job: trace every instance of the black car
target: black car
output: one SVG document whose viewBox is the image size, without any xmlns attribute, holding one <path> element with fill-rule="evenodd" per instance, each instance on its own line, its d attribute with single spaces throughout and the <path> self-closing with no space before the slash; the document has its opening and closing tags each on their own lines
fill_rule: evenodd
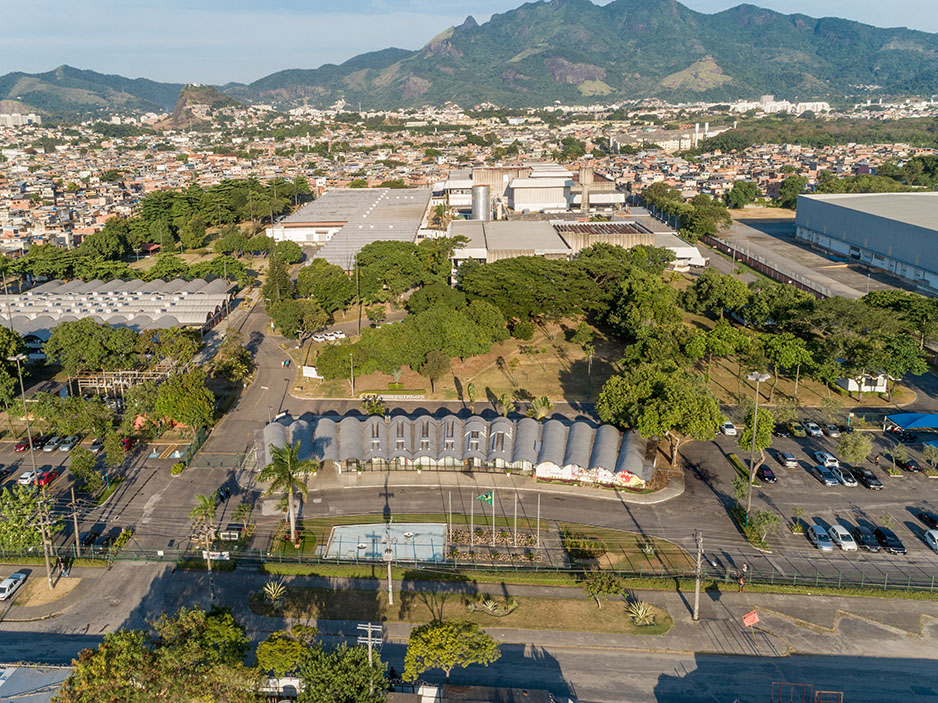
<svg viewBox="0 0 938 703">
<path fill-rule="evenodd" d="M 104 551 L 108 550 L 112 544 L 116 541 L 118 535 L 114 533 L 110 533 L 100 538 L 95 544 L 95 548 Z"/>
<path fill-rule="evenodd" d="M 0 481 L 5 479 L 12 474 L 13 469 L 10 467 L 0 467 Z"/>
<path fill-rule="evenodd" d="M 872 490 L 881 490 L 884 486 L 883 484 L 870 469 L 863 467 L 851 467 L 850 472 L 859 483 Z"/>
<path fill-rule="evenodd" d="M 858 525 L 852 529 L 852 534 L 859 548 L 868 552 L 878 553 L 881 549 L 873 530 L 862 525 Z"/>
<path fill-rule="evenodd" d="M 917 510 L 915 513 L 919 520 L 925 524 L 930 529 L 938 529 L 938 514 L 925 510 Z"/>
<path fill-rule="evenodd" d="M 100 537 L 100 532 L 94 531 L 90 531 L 80 535 L 80 545 L 85 548 L 89 547 L 94 544 L 96 540 Z"/>
<path fill-rule="evenodd" d="M 788 428 L 785 424 L 780 423 L 776 423 L 774 429 L 774 435 L 781 438 L 785 438 L 790 437 L 790 432 Z"/>
<path fill-rule="evenodd" d="M 914 458 L 910 457 L 906 459 L 895 458 L 895 464 L 905 471 L 916 472 L 923 472 L 922 468 Z"/>
<path fill-rule="evenodd" d="M 890 436 L 899 442 L 905 444 L 913 444 L 918 440 L 917 435 L 911 432 L 896 429 L 887 431 Z"/>
<path fill-rule="evenodd" d="M 775 483 L 777 479 L 772 469 L 763 464 L 758 467 L 756 471 L 756 477 L 761 481 L 768 483 Z"/>
<path fill-rule="evenodd" d="M 877 526 L 874 530 L 874 535 L 881 546 L 889 553 L 903 555 L 907 552 L 906 548 L 896 534 L 886 527 Z"/>
</svg>

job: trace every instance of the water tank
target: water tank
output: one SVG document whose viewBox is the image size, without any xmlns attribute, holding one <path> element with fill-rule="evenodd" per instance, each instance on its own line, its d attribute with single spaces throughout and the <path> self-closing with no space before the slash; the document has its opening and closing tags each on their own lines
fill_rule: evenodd
<svg viewBox="0 0 938 703">
<path fill-rule="evenodd" d="M 471 220 L 489 221 L 491 218 L 491 206 L 490 187 L 487 185 L 477 185 L 472 187 L 472 211 Z"/>
</svg>

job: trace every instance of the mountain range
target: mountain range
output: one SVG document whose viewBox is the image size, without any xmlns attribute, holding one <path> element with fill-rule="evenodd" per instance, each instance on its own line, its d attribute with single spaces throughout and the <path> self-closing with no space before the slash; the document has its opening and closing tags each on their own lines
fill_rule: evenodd
<svg viewBox="0 0 938 703">
<path fill-rule="evenodd" d="M 581 103 L 645 97 L 679 100 L 723 101 L 772 93 L 792 99 L 857 94 L 938 93 L 938 35 L 902 28 L 885 29 L 842 19 L 788 15 L 746 4 L 713 14 L 695 12 L 675 0 L 616 0 L 601 7 L 587 0 L 532 1 L 480 24 L 470 17 L 460 25 L 446 29 L 417 51 L 392 48 L 360 55 L 339 65 L 280 71 L 248 84 L 231 83 L 218 88 L 239 101 L 272 103 L 280 107 L 304 104 L 325 107 L 340 99 L 365 108 L 394 108 L 454 102 L 467 107 L 486 101 L 507 106 L 541 106 L 554 102 Z M 171 110 L 181 85 L 95 73 L 64 66 L 43 74 L 13 73 L 0 77 L 0 100 L 9 99 L 49 112 L 86 111 L 102 107 Z"/>
</svg>

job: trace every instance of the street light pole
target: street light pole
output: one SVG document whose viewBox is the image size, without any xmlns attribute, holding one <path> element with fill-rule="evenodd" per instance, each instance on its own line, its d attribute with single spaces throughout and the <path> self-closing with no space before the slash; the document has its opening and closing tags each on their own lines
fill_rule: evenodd
<svg viewBox="0 0 938 703">
<path fill-rule="evenodd" d="M 16 364 L 24 411 L 30 460 L 33 474 L 35 489 L 40 492 L 39 509 L 39 519 L 45 567 L 49 589 L 53 590 L 52 572 L 49 553 L 49 546 L 42 502 L 42 497 L 44 493 L 44 487 L 39 486 L 39 477 L 35 458 L 33 441 L 26 403 L 25 389 L 20 362 L 28 357 L 24 354 L 18 354 L 7 358 L 7 361 L 14 361 Z M 75 539 L 77 544 L 80 537 L 76 532 Z"/>
<path fill-rule="evenodd" d="M 269 386 L 261 386 L 261 389 L 265 390 L 265 397 L 267 406 L 268 424 L 270 424 L 272 420 L 271 415 L 271 408 L 269 398 Z"/>
<path fill-rule="evenodd" d="M 752 428 L 752 438 L 750 456 L 750 461 L 748 483 L 746 517 L 746 525 L 748 528 L 750 516 L 752 489 L 752 485 L 754 477 L 754 458 L 755 446 L 758 424 L 759 396 L 759 387 L 761 382 L 765 382 L 771 378 L 770 374 L 764 373 L 753 372 L 747 375 L 747 380 L 755 381 L 755 401 Z"/>
<path fill-rule="evenodd" d="M 386 547 L 384 553 L 384 559 L 387 564 L 387 585 L 388 605 L 393 605 L 392 572 L 391 568 L 393 557 L 393 551 L 391 545 L 391 536 L 390 529 L 393 518 L 392 516 L 386 526 Z"/>
</svg>

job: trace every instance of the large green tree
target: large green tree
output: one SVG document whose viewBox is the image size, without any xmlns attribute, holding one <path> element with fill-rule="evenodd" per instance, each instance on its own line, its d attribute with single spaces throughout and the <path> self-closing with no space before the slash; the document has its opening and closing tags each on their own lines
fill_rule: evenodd
<svg viewBox="0 0 938 703">
<path fill-rule="evenodd" d="M 713 439 L 723 418 L 716 399 L 706 386 L 700 376 L 670 363 L 645 363 L 630 368 L 622 374 L 614 376 L 607 381 L 600 393 L 596 406 L 597 413 L 603 422 L 636 429 L 645 437 L 667 437 L 671 446 L 672 464 L 677 465 L 680 446 L 687 438 L 705 441 Z"/>
<path fill-rule="evenodd" d="M 376 655 L 369 664 L 368 648 L 362 645 L 350 647 L 343 643 L 329 651 L 319 646 L 310 647 L 300 666 L 300 676 L 304 685 L 297 703 L 383 703 L 387 698 L 388 681 L 385 672 L 386 664 Z"/>
<path fill-rule="evenodd" d="M 185 373 L 173 375 L 158 387 L 154 407 L 159 416 L 192 428 L 209 427 L 213 422 L 214 396 L 206 387 L 206 372 L 201 368 L 196 368 Z"/>
<path fill-rule="evenodd" d="M 54 328 L 43 349 L 48 363 L 61 365 L 63 370 L 71 377 L 77 376 L 81 371 L 108 371 L 132 368 L 139 358 L 136 353 L 138 333 L 131 329 L 99 323 L 89 318 L 83 318 L 78 320 L 62 322 Z"/>
<path fill-rule="evenodd" d="M 202 610 L 182 608 L 175 614 L 162 616 L 145 629 L 126 629 L 105 635 L 104 641 L 95 649 L 83 649 L 73 663 L 73 669 L 54 699 L 58 703 L 150 703 L 154 701 L 199 701 L 203 703 L 253 703 L 260 700 L 257 673 L 243 665 L 243 658 L 249 646 L 245 631 L 227 609 Z"/>
<path fill-rule="evenodd" d="M 411 630 L 405 658 L 404 680 L 414 681 L 424 672 L 431 669 L 443 669 L 447 682 L 452 668 L 459 667 L 463 668 L 474 664 L 481 664 L 485 666 L 499 659 L 501 655 L 498 643 L 477 624 L 462 620 L 436 621 L 422 625 Z"/>
<path fill-rule="evenodd" d="M 323 259 L 313 259 L 309 264 L 301 268 L 297 276 L 297 292 L 299 296 L 313 298 L 327 313 L 332 314 L 339 310 L 344 310 L 355 299 L 355 285 L 354 278 L 349 276 L 338 266 L 329 263 Z"/>
</svg>

